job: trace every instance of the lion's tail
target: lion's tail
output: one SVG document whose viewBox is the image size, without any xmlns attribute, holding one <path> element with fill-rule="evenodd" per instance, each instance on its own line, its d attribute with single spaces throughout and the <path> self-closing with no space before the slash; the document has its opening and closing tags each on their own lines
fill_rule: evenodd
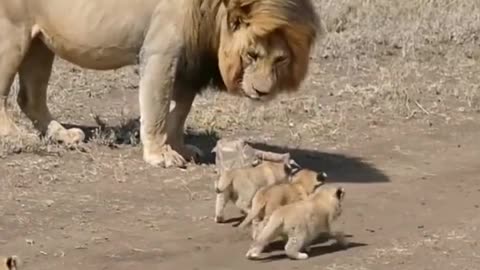
<svg viewBox="0 0 480 270">
<path fill-rule="evenodd" d="M 275 238 L 278 232 L 282 228 L 284 221 L 282 217 L 278 215 L 278 212 L 274 211 L 274 213 L 268 217 L 268 220 L 265 226 L 258 235 L 256 239 L 257 242 L 262 243 L 267 243 L 274 239 Z"/>
<path fill-rule="evenodd" d="M 220 176 L 219 180 L 215 188 L 215 192 L 218 193 L 223 193 L 231 184 L 233 180 L 233 178 L 230 174 L 229 171 L 224 171 Z"/>
<path fill-rule="evenodd" d="M 260 191 L 262 190 L 258 190 L 252 201 L 252 205 L 251 209 L 248 213 L 244 220 L 240 223 L 239 228 L 244 228 L 252 222 L 254 218 L 258 217 L 261 212 L 265 209 L 266 203 L 266 202 L 262 193 Z"/>
</svg>

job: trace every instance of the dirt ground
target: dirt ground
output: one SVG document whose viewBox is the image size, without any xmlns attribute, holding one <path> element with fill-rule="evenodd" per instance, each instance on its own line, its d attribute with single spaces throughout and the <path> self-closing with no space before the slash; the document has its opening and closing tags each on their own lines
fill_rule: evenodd
<svg viewBox="0 0 480 270">
<path fill-rule="evenodd" d="M 143 162 L 138 141 L 137 104 L 138 77 L 132 67 L 106 72 L 82 70 L 57 58 L 50 85 L 49 104 L 53 113 L 64 123 L 81 126 L 90 133 L 89 140 L 78 149 L 70 150 L 32 136 L 0 139 L 0 255 L 16 254 L 22 259 L 23 269 L 49 270 L 70 269 L 269 269 L 315 269 L 336 270 L 399 269 L 472 270 L 480 268 L 480 43 L 480 6 L 475 0 L 457 1 L 345 1 L 341 4 L 323 0 L 315 2 L 321 10 L 328 33 L 312 56 L 311 72 L 298 94 L 281 97 L 270 104 L 261 105 L 210 91 L 197 98 L 188 121 L 189 140 L 208 153 L 219 137 L 246 137 L 259 148 L 281 152 L 290 151 L 300 165 L 327 172 L 331 179 L 330 185 L 342 185 L 347 191 L 343 214 L 337 224 L 349 235 L 350 247 L 342 251 L 331 242 L 317 242 L 307 261 L 293 261 L 284 257 L 281 243 L 275 243 L 262 261 L 249 261 L 244 256 L 250 244 L 248 233 L 230 224 L 217 224 L 213 222 L 214 200 L 213 181 L 216 177 L 211 154 L 200 164 L 191 164 L 187 170 L 154 168 Z M 20 112 L 12 95 L 11 101 L 18 124 L 33 133 L 31 125 Z M 239 217 L 239 211 L 229 204 L 227 218 Z M 108 126 L 99 129 L 95 116 L 100 117 Z"/>
</svg>

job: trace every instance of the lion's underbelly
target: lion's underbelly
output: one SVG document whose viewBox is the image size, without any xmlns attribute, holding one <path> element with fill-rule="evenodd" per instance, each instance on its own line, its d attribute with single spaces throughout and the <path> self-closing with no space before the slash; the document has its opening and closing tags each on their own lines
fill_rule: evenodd
<svg viewBox="0 0 480 270">
<path fill-rule="evenodd" d="M 37 13 L 34 20 L 35 24 L 32 29 L 33 34 L 37 34 L 54 53 L 64 59 L 82 67 L 92 69 L 112 69 L 136 63 L 138 54 L 141 49 L 152 11 L 159 0 L 143 0 L 138 3 L 133 3 L 129 0 L 103 0 L 99 1 L 87 0 L 66 1 L 62 0 L 37 1 L 43 6 L 36 6 Z"/>
<path fill-rule="evenodd" d="M 58 56 L 72 63 L 80 66 L 84 68 L 101 70 L 118 68 L 127 65 L 136 64 L 138 49 L 133 46 L 131 47 L 124 47 L 119 44 L 118 46 L 107 44 L 89 44 L 87 39 L 83 42 L 75 38 L 69 39 L 69 37 L 60 35 L 46 31 L 42 31 L 40 37 L 49 48 Z"/>
</svg>

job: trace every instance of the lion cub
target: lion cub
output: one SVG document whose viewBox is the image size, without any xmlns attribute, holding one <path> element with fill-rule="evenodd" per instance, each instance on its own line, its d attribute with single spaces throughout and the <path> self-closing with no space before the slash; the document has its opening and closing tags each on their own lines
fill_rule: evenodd
<svg viewBox="0 0 480 270">
<path fill-rule="evenodd" d="M 216 199 L 215 212 L 215 222 L 219 223 L 224 222 L 224 218 L 223 214 L 226 204 L 231 201 L 244 213 L 248 213 L 251 206 L 251 201 L 257 190 L 264 186 L 282 182 L 287 182 L 291 173 L 294 162 L 287 164 L 283 162 L 270 161 L 266 160 L 259 160 L 250 167 L 238 168 L 224 171 L 215 184 Z"/>
<path fill-rule="evenodd" d="M 337 243 L 344 247 L 349 245 L 342 232 L 332 232 L 332 223 L 342 214 L 342 204 L 345 194 L 345 190 L 341 187 L 323 187 L 318 189 L 306 199 L 301 201 L 279 207 L 272 213 L 265 226 L 246 254 L 247 259 L 253 259 L 258 258 L 260 254 L 270 241 L 279 236 L 286 237 L 287 242 L 284 248 L 287 256 L 292 259 L 306 259 L 310 256 L 306 253 L 301 252 L 301 250 L 308 252 L 310 243 L 322 233 L 328 233 L 329 236 L 336 239 Z"/>
<path fill-rule="evenodd" d="M 0 270 L 17 270 L 18 262 L 18 258 L 15 256 L 11 256 L 6 258 L 1 258 L 0 262 L 1 261 L 2 262 L 0 266 Z"/>
<path fill-rule="evenodd" d="M 253 221 L 252 228 L 252 238 L 255 239 L 257 232 L 261 230 L 265 222 L 275 209 L 279 208 L 281 206 L 305 199 L 319 187 L 325 183 L 327 176 L 325 172 L 318 173 L 312 170 L 306 169 L 301 169 L 293 173 L 290 182 L 277 184 L 264 187 L 258 190 L 252 200 L 252 206 L 250 211 L 246 217 L 239 226 L 240 228 L 244 228 Z"/>
</svg>

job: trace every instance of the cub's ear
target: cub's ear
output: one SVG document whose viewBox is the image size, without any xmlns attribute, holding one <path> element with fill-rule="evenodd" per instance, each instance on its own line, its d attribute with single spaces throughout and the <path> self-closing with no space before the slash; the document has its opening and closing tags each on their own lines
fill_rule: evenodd
<svg viewBox="0 0 480 270">
<path fill-rule="evenodd" d="M 318 182 L 325 182 L 328 176 L 325 172 L 321 172 L 319 173 L 318 173 L 316 178 Z"/>
<path fill-rule="evenodd" d="M 292 176 L 296 174 L 300 169 L 295 167 L 291 167 L 290 165 L 286 164 L 284 164 L 284 170 L 287 175 Z"/>
<path fill-rule="evenodd" d="M 229 30 L 233 32 L 241 28 L 241 27 L 245 27 L 249 26 L 248 19 L 251 9 L 252 5 L 252 1 L 238 0 L 221 0 L 226 8 L 227 12 L 227 18 L 228 26 Z"/>
<path fill-rule="evenodd" d="M 17 268 L 18 262 L 18 258 L 15 256 L 12 256 L 8 257 L 5 261 L 6 266 L 8 270 L 16 270 Z"/>
<path fill-rule="evenodd" d="M 289 175 L 293 176 L 294 175 L 299 171 L 301 170 L 300 164 L 299 166 L 293 159 L 290 159 L 284 166 L 285 172 Z"/>
</svg>

